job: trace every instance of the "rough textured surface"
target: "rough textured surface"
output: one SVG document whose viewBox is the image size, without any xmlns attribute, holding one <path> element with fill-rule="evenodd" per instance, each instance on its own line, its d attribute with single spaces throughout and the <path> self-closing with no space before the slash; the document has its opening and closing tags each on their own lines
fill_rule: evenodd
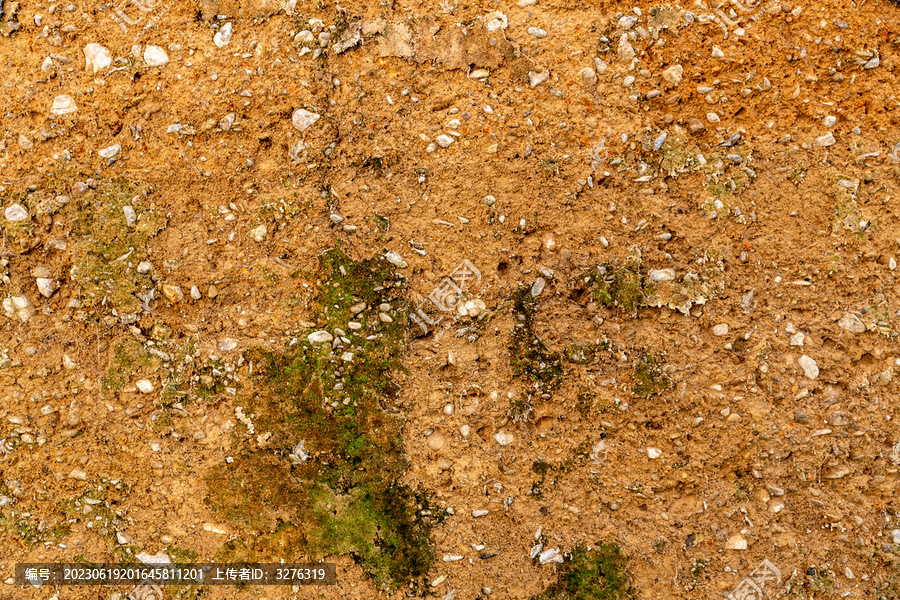
<svg viewBox="0 0 900 600">
<path fill-rule="evenodd" d="M 3 584 L 18 561 L 128 560 L 140 553 L 204 560 L 226 557 L 300 561 L 330 549 L 340 580 L 333 588 L 209 589 L 206 598 L 500 598 L 558 598 L 578 593 L 577 577 L 623 582 L 617 591 L 643 600 L 724 598 L 766 558 L 782 572 L 767 597 L 894 598 L 899 592 L 896 492 L 900 455 L 897 396 L 899 138 L 897 93 L 900 6 L 890 2 L 751 3 L 635 4 L 520 0 L 486 5 L 458 2 L 241 2 L 159 3 L 120 19 L 119 4 L 5 2 L 1 23 L 0 161 L 0 598 L 35 598 L 36 590 Z M 312 423 L 355 389 L 378 383 L 368 420 L 346 426 L 392 452 L 390 469 L 378 472 L 352 437 L 300 436 L 281 419 Z M 355 263 L 384 257 L 404 282 L 395 295 L 379 290 L 338 298 L 323 291 L 322 253 L 338 247 Z M 325 387 L 287 372 L 288 382 L 261 383 L 262 356 L 285 356 L 313 347 Z M 384 330 L 397 335 L 390 366 L 368 364 Z M 92 600 L 130 591 L 72 586 L 64 598 Z M 357 478 L 389 473 L 370 498 Z M 324 473 L 334 475 L 313 499 L 308 483 Z M 198 591 L 165 589 L 170 597 L 193 598 Z M 378 563 L 375 542 L 393 549 Z"/>
</svg>

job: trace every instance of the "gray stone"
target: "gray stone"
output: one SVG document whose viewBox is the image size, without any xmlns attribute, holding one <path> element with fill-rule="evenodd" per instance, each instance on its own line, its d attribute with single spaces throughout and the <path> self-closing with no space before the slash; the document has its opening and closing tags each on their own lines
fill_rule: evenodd
<svg viewBox="0 0 900 600">
<path fill-rule="evenodd" d="M 389 251 L 384 256 L 387 261 L 398 268 L 403 269 L 408 268 L 408 263 L 404 260 L 400 254 L 394 251 Z"/>
<path fill-rule="evenodd" d="M 840 318 L 838 323 L 841 328 L 855 334 L 863 333 L 866 331 L 866 327 L 859 318 L 855 314 L 844 312 Z"/>
<path fill-rule="evenodd" d="M 452 136 L 445 134 L 441 134 L 437 136 L 436 141 L 439 146 L 443 148 L 447 148 L 455 142 L 455 140 Z"/>
<path fill-rule="evenodd" d="M 798 360 L 799 365 L 808 379 L 813 380 L 817 379 L 819 373 L 819 369 L 815 360 L 806 355 L 802 355 Z"/>
<path fill-rule="evenodd" d="M 334 339 L 331 333 L 323 330 L 319 330 L 312 333 L 308 335 L 308 340 L 312 343 L 325 343 L 330 342 Z"/>
<path fill-rule="evenodd" d="M 98 154 L 101 158 L 108 159 L 112 158 L 119 154 L 122 148 L 120 144 L 114 144 L 99 151 Z"/>
<path fill-rule="evenodd" d="M 828 147 L 833 145 L 837 142 L 834 136 L 831 132 L 828 133 L 815 139 L 815 147 Z"/>
</svg>

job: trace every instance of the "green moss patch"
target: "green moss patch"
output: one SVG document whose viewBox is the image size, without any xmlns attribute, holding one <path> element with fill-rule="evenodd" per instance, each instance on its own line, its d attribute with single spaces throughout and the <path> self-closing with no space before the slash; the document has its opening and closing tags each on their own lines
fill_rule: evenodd
<svg viewBox="0 0 900 600">
<path fill-rule="evenodd" d="M 604 543 L 595 548 L 589 549 L 579 545 L 572 553 L 570 559 L 558 566 L 558 581 L 539 594 L 531 600 L 629 600 L 634 598 L 634 591 L 626 571 L 627 559 L 616 544 Z"/>
<path fill-rule="evenodd" d="M 142 301 L 137 294 L 147 295 L 154 287 L 149 275 L 139 275 L 136 270 L 138 263 L 147 258 L 146 242 L 165 227 L 166 217 L 131 183 L 124 181 L 104 181 L 96 188 L 68 204 L 65 210 L 75 213 L 71 236 L 75 240 L 74 263 L 71 273 L 72 279 L 81 286 L 80 299 L 85 307 L 99 311 L 112 310 L 117 316 L 135 315 L 141 311 Z M 127 226 L 123 209 L 130 205 L 137 215 L 137 220 L 131 227 Z"/>
<path fill-rule="evenodd" d="M 513 373 L 518 376 L 526 378 L 534 382 L 536 390 L 542 393 L 548 393 L 557 388 L 561 382 L 563 371 L 560 353 L 551 351 L 533 331 L 536 308 L 536 301 L 531 295 L 529 287 L 522 287 L 512 295 L 512 313 L 516 323 L 513 329 L 509 344 L 510 362 Z"/>
<path fill-rule="evenodd" d="M 315 327 L 350 341 L 333 348 L 331 343 L 310 343 L 305 332 L 280 352 L 258 351 L 248 354 L 258 391 L 241 410 L 253 420 L 253 433 L 240 426 L 249 442 L 232 463 L 213 468 L 207 478 L 210 507 L 257 536 L 251 545 L 232 544 L 228 554 L 259 559 L 273 552 L 290 560 L 303 553 L 317 560 L 327 555 L 350 554 L 381 588 L 392 590 L 424 576 L 433 561 L 429 531 L 442 515 L 429 507 L 427 498 L 398 482 L 407 465 L 401 435 L 402 424 L 396 416 L 399 387 L 390 377 L 391 372 L 400 368 L 399 358 L 406 345 L 408 310 L 402 296 L 405 283 L 383 258 L 356 262 L 337 249 L 322 255 Z"/>
<path fill-rule="evenodd" d="M 644 397 L 649 397 L 660 393 L 669 387 L 671 383 L 664 375 L 660 367 L 662 361 L 660 357 L 649 355 L 644 355 L 639 358 L 634 368 L 633 377 L 632 393 L 637 396 Z"/>
<path fill-rule="evenodd" d="M 113 356 L 106 374 L 102 379 L 102 386 L 108 390 L 120 390 L 136 375 L 145 371 L 151 373 L 155 360 L 138 341 L 132 338 L 126 338 L 115 342 Z"/>
</svg>

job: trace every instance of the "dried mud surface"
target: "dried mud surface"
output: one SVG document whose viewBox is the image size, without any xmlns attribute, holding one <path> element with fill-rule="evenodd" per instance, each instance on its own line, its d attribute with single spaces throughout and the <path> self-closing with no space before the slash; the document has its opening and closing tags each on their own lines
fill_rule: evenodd
<svg viewBox="0 0 900 600">
<path fill-rule="evenodd" d="M 897 598 L 900 512 L 895 499 L 900 461 L 898 375 L 900 134 L 896 77 L 900 71 L 900 6 L 888 1 L 695 5 L 530 0 L 482 3 L 251 1 L 112 5 L 0 1 L 0 198 L 2 202 L 0 373 L 0 598 L 123 599 L 127 588 L 14 586 L 15 563 L 129 560 L 140 552 L 207 561 L 240 556 L 299 562 L 313 558 L 306 483 L 330 469 L 333 515 L 349 512 L 362 485 L 405 490 L 431 503 L 430 559 L 409 585 L 383 586 L 356 542 L 335 543 L 338 584 L 332 587 L 165 588 L 166 598 L 532 598 L 556 582 L 561 565 L 530 558 L 536 544 L 568 560 L 579 545 L 616 544 L 627 559 L 635 599 L 725 597 L 766 558 L 782 575 L 764 591 L 772 598 Z M 320 416 L 363 405 L 373 412 L 349 426 L 384 463 L 339 462 L 329 431 L 302 441 L 287 429 L 288 399 Z M 322 256 L 335 249 L 376 287 L 331 294 L 348 276 L 324 268 Z M 310 375 L 299 363 L 261 375 L 262 356 L 285 356 L 299 348 L 326 366 Z M 445 312 L 430 301 L 448 290 L 461 264 L 471 267 L 460 304 Z M 364 323 L 333 350 L 306 340 L 313 331 L 345 328 L 356 317 Z M 87 44 L 108 48 L 109 60 L 86 66 Z M 401 523 L 376 501 L 370 518 Z M 227 22 L 234 34 L 221 48 L 213 40 Z M 361 297 L 370 297 L 359 316 L 346 310 Z"/>
</svg>

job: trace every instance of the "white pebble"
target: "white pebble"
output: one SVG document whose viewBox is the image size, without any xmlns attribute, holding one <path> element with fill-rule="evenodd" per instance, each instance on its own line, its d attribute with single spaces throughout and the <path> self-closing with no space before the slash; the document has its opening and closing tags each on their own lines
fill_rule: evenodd
<svg viewBox="0 0 900 600">
<path fill-rule="evenodd" d="M 311 112 L 304 109 L 297 109 L 292 116 L 292 123 L 295 129 L 302 132 L 306 130 L 320 119 L 320 115 Z"/>
<path fill-rule="evenodd" d="M 308 335 L 308 340 L 312 343 L 320 343 L 331 342 L 333 338 L 332 334 L 327 331 L 319 330 Z"/>
<path fill-rule="evenodd" d="M 15 203 L 5 209 L 4 215 L 7 220 L 13 222 L 23 221 L 29 217 L 27 210 L 19 204 Z"/>
<path fill-rule="evenodd" d="M 93 69 L 93 74 L 110 66 L 112 62 L 112 56 L 108 48 L 96 43 L 90 43 L 85 46 L 83 51 L 86 60 L 85 69 Z"/>
<path fill-rule="evenodd" d="M 834 135 L 830 132 L 822 136 L 816 138 L 815 143 L 815 147 L 828 147 L 834 145 L 836 142 Z"/>
<path fill-rule="evenodd" d="M 127 205 L 122 208 L 125 220 L 126 226 L 130 227 L 134 225 L 137 219 L 137 217 L 133 207 Z"/>
<path fill-rule="evenodd" d="M 815 360 L 806 355 L 802 355 L 798 360 L 799 365 L 808 379 L 813 380 L 817 379 L 819 373 L 819 369 Z"/>
<path fill-rule="evenodd" d="M 542 70 L 538 71 L 530 71 L 528 75 L 529 75 L 530 88 L 535 88 L 548 80 L 550 74 L 548 70 Z"/>
<path fill-rule="evenodd" d="M 260 225 L 248 231 L 248 235 L 257 242 L 263 242 L 267 235 L 267 227 L 264 225 Z"/>
<path fill-rule="evenodd" d="M 161 47 L 154 45 L 148 45 L 143 54 L 143 58 L 148 67 L 154 67 L 163 66 L 169 62 L 169 58 L 166 52 Z"/>
<path fill-rule="evenodd" d="M 502 430 L 496 433 L 493 437 L 498 444 L 502 446 L 506 446 L 512 444 L 515 438 L 512 434 Z"/>
<path fill-rule="evenodd" d="M 387 261 L 397 267 L 403 269 L 408 267 L 408 263 L 404 260 L 400 254 L 394 251 L 389 251 L 384 256 Z"/>
<path fill-rule="evenodd" d="M 135 384 L 138 390 L 143 393 L 146 394 L 153 392 L 154 388 L 153 383 L 146 379 L 139 379 Z"/>
<path fill-rule="evenodd" d="M 120 144 L 114 144 L 103 149 L 98 152 L 98 154 L 101 158 L 108 159 L 112 158 L 118 154 L 119 154 L 122 148 Z"/>
<path fill-rule="evenodd" d="M 228 22 L 215 34 L 213 39 L 214 43 L 218 48 L 222 48 L 230 42 L 232 38 L 232 23 Z"/>
<path fill-rule="evenodd" d="M 53 116 L 62 116 L 74 113 L 77 111 L 77 107 L 72 97 L 68 95 L 59 95 L 55 97 L 50 110 L 50 114 Z"/>
</svg>

